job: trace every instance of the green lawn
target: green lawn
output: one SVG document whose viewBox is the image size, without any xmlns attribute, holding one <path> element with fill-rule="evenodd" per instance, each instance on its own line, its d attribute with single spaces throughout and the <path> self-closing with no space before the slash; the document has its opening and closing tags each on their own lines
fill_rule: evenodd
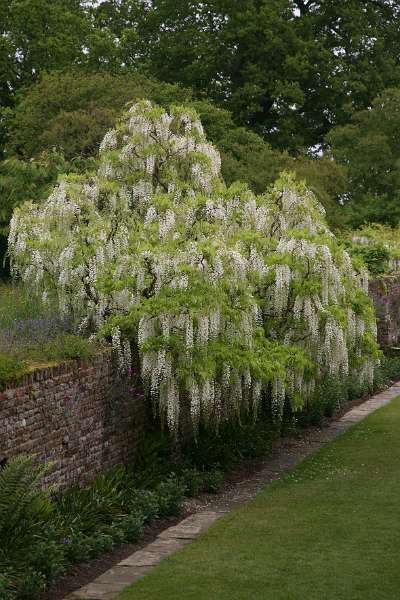
<svg viewBox="0 0 400 600">
<path fill-rule="evenodd" d="M 378 411 L 302 464 L 282 480 L 269 487 L 247 506 L 226 516 L 196 541 L 180 552 L 167 559 L 147 576 L 120 594 L 117 600 L 215 600 L 295 600 L 399 600 L 400 593 L 400 396 L 388 406 Z"/>
</svg>

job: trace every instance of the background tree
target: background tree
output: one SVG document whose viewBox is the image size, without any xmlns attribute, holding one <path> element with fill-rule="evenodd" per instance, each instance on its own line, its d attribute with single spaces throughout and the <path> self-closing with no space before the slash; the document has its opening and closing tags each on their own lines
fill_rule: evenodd
<svg viewBox="0 0 400 600">
<path fill-rule="evenodd" d="M 41 72 L 73 65 L 81 62 L 84 48 L 89 32 L 89 24 L 81 0 L 71 0 L 67 2 L 63 0 L 1 0 L 0 22 L 3 44 L 3 59 L 5 66 L 3 74 L 3 96 L 0 104 L 8 104 L 10 96 L 19 88 L 30 84 L 35 81 Z"/>
<path fill-rule="evenodd" d="M 77 156 L 90 156 L 97 153 L 101 139 L 122 112 L 127 102 L 135 98 L 142 98 L 148 96 L 163 104 L 168 104 L 190 99 L 192 95 L 190 90 L 185 89 L 178 85 L 159 83 L 137 74 L 113 74 L 105 72 L 90 73 L 77 70 L 58 71 L 42 75 L 36 83 L 17 96 L 15 108 L 9 121 L 8 132 L 7 155 L 28 159 L 52 148 L 58 148 L 68 161 Z"/>
<path fill-rule="evenodd" d="M 8 122 L 8 141 L 5 155 L 15 160 L 2 163 L 3 222 L 12 215 L 9 210 L 23 200 L 35 200 L 39 198 L 39 187 L 33 195 L 32 190 L 38 179 L 36 175 L 38 164 L 43 177 L 43 165 L 49 165 L 46 181 L 56 181 L 58 171 L 50 166 L 48 159 L 55 156 L 54 151 L 64 157 L 63 172 L 80 172 L 84 161 L 97 155 L 99 144 L 105 133 L 117 119 L 128 101 L 146 96 L 163 106 L 184 102 L 194 108 L 200 115 L 209 139 L 217 146 L 222 158 L 222 173 L 228 184 L 238 180 L 246 182 L 257 194 L 265 191 L 285 168 L 295 170 L 319 196 L 327 209 L 331 224 L 335 226 L 340 223 L 338 197 L 343 191 L 342 176 L 340 170 L 333 161 L 314 159 L 304 155 L 295 160 L 288 154 L 272 148 L 262 137 L 247 129 L 236 125 L 230 112 L 217 106 L 209 100 L 195 100 L 191 91 L 176 84 L 160 83 L 138 74 L 87 73 L 78 70 L 43 74 L 36 83 L 17 95 L 15 108 L 9 111 Z M 32 181 L 30 185 L 27 173 L 31 173 Z M 11 204 L 8 200 L 11 196 L 15 199 Z"/>
<path fill-rule="evenodd" d="M 372 170 L 365 161 L 356 176 L 355 156 L 349 185 L 346 181 L 347 158 L 341 157 L 335 141 L 334 157 L 321 157 L 321 148 L 326 151 L 329 130 L 358 122 L 351 116 L 369 108 L 374 97 L 388 87 L 400 85 L 398 53 L 400 14 L 397 4 L 388 0 L 355 1 L 259 0 L 228 1 L 122 0 L 98 3 L 79 0 L 0 0 L 0 158 L 41 161 L 40 154 L 56 148 L 67 159 L 66 171 L 76 171 L 77 162 L 95 155 L 101 138 L 130 98 L 149 97 L 163 106 L 190 101 L 204 121 L 207 134 L 221 152 L 223 175 L 229 183 L 237 179 L 248 182 L 256 193 L 267 189 L 282 168 L 294 169 L 318 195 L 327 210 L 329 224 L 336 228 L 369 220 L 397 222 L 397 207 L 394 144 L 388 151 L 375 135 L 364 136 L 364 149 L 357 154 L 371 157 Z M 1 166 L 6 188 L 12 188 L 12 178 L 29 171 L 29 165 L 8 163 Z M 386 171 L 372 182 L 370 173 L 386 168 L 391 160 L 390 179 Z M 3 215 L 7 213 L 8 192 L 1 198 Z M 367 216 L 360 210 L 361 200 L 370 204 Z M 353 200 L 344 211 L 338 199 L 346 200 L 348 196 Z M 23 177 L 15 185 L 21 198 Z M 50 167 L 48 181 L 56 172 Z M 25 198 L 33 198 L 28 189 Z"/>
<path fill-rule="evenodd" d="M 323 2 L 287 0 L 244 0 L 237 2 L 222 0 L 191 1 L 161 0 L 125 0 L 118 2 L 104 2 L 93 10 L 93 18 L 97 26 L 105 27 L 116 39 L 123 64 L 142 69 L 161 80 L 181 83 L 194 89 L 196 94 L 205 94 L 232 112 L 236 123 L 252 128 L 274 146 L 295 153 L 299 150 L 323 143 L 325 134 L 334 126 L 347 122 L 353 111 L 366 108 L 375 96 L 385 88 L 400 83 L 400 70 L 397 51 L 399 38 L 400 14 L 397 4 L 389 0 L 361 2 L 357 0 L 327 0 Z"/>
<path fill-rule="evenodd" d="M 385 91 L 373 101 L 371 109 L 360 111 L 354 114 L 349 124 L 333 129 L 326 138 L 331 145 L 333 155 L 338 162 L 345 166 L 348 172 L 348 181 L 345 197 L 351 225 L 356 226 L 368 222 L 376 222 L 397 225 L 400 219 L 400 149 L 399 141 L 400 129 L 400 88 L 392 88 Z"/>
</svg>

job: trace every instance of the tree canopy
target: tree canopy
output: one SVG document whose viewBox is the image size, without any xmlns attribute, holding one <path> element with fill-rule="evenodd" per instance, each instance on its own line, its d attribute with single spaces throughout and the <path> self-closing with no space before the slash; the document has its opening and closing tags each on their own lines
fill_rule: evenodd
<svg viewBox="0 0 400 600">
<path fill-rule="evenodd" d="M 273 146 L 293 152 L 322 143 L 325 135 L 333 126 L 345 124 L 354 111 L 365 109 L 384 88 L 400 85 L 398 53 L 400 11 L 396 3 L 389 0 L 327 0 L 323 2 L 300 0 L 244 0 L 237 2 L 222 0 L 191 1 L 173 0 L 123 0 L 92 3 L 81 0 L 1 0 L 0 88 L 2 105 L 12 105 L 15 91 L 35 81 L 42 72 L 75 67 L 98 72 L 138 71 L 170 83 L 180 83 L 194 90 L 196 95 L 206 95 L 231 111 L 237 124 L 252 128 L 266 138 Z"/>
<path fill-rule="evenodd" d="M 400 147 L 399 143 L 400 127 L 400 88 L 386 90 L 373 100 L 371 108 L 355 113 L 348 124 L 332 130 L 326 138 L 332 147 L 333 157 L 347 168 L 348 175 L 345 200 L 350 214 L 351 223 L 355 226 L 368 222 L 387 223 L 391 225 L 398 225 L 400 218 Z"/>
</svg>

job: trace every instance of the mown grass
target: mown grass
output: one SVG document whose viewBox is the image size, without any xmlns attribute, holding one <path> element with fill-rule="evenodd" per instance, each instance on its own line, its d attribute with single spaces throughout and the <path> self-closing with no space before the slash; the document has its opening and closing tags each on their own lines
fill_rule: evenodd
<svg viewBox="0 0 400 600">
<path fill-rule="evenodd" d="M 190 546 L 167 559 L 151 573 L 118 596 L 118 600 L 254 600 L 394 600 L 399 598 L 400 574 L 398 553 L 400 546 L 400 398 L 372 415 L 302 464 L 280 481 L 268 487 L 252 503 L 226 516 Z"/>
</svg>

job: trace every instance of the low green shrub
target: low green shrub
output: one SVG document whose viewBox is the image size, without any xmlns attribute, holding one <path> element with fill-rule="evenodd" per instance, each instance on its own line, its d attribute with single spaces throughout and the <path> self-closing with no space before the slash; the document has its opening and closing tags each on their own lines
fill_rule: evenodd
<svg viewBox="0 0 400 600">
<path fill-rule="evenodd" d="M 299 425 L 319 425 L 325 417 L 331 418 L 337 409 L 344 406 L 347 402 L 359 399 L 375 391 L 379 391 L 389 385 L 392 381 L 400 379 L 400 356 L 394 355 L 383 355 L 380 362 L 380 366 L 375 369 L 373 387 L 371 388 L 366 385 L 362 385 L 356 377 L 334 378 L 327 378 L 319 385 L 310 401 L 302 412 L 296 415 L 296 420 Z"/>
<path fill-rule="evenodd" d="M 199 492 L 203 491 L 204 483 L 204 478 L 203 473 L 198 470 L 194 468 L 187 468 L 181 472 L 180 477 L 182 482 L 185 487 L 185 494 L 190 497 L 192 496 L 196 496 Z"/>
<path fill-rule="evenodd" d="M 132 488 L 132 484 L 129 484 L 128 477 L 125 469 L 121 467 L 114 469 L 107 473 L 98 476 L 90 486 L 83 488 L 76 486 L 65 493 L 61 493 L 54 496 L 55 511 L 58 528 L 64 531 L 68 539 L 69 530 L 87 535 L 91 535 L 118 520 L 125 512 L 126 495 Z"/>
<path fill-rule="evenodd" d="M 69 360 L 76 359 L 89 360 L 94 357 L 98 349 L 97 345 L 91 341 L 81 336 L 74 334 L 63 334 L 65 335 L 60 335 L 46 344 L 41 351 L 41 357 L 54 360 L 61 359 Z"/>
<path fill-rule="evenodd" d="M 224 477 L 220 471 L 203 472 L 180 465 L 179 474 L 171 473 L 167 476 L 163 473 L 166 467 L 159 459 L 159 477 L 153 479 L 152 489 L 141 489 L 136 486 L 140 476 L 131 469 L 117 468 L 100 476 L 90 485 L 85 488 L 76 487 L 63 494 L 42 491 L 42 480 L 51 465 L 37 465 L 32 458 L 23 457 L 12 461 L 0 473 L 0 598 L 10 600 L 36 599 L 43 590 L 72 564 L 92 559 L 112 549 L 116 544 L 136 542 L 142 534 L 144 525 L 158 519 L 179 515 L 185 495 L 192 495 L 201 491 L 217 491 Z"/>
<path fill-rule="evenodd" d="M 218 493 L 222 487 L 224 480 L 224 476 L 223 472 L 219 469 L 212 469 L 214 470 L 203 472 L 203 485 L 201 491 L 211 493 Z"/>
<path fill-rule="evenodd" d="M 131 511 L 134 508 L 142 515 L 145 523 L 151 522 L 159 517 L 159 498 L 157 493 L 153 490 L 139 489 L 133 491 L 127 504 L 131 506 Z"/>
<path fill-rule="evenodd" d="M 158 514 L 159 518 L 164 518 L 178 515 L 181 510 L 182 504 L 185 494 L 185 484 L 180 479 L 173 475 L 171 475 L 168 480 L 162 482 L 157 486 L 156 490 L 159 505 Z"/>
<path fill-rule="evenodd" d="M 69 563 L 76 563 L 89 560 L 109 551 L 113 548 L 114 544 L 113 536 L 109 533 L 103 532 L 93 532 L 89 535 L 77 530 L 77 531 L 72 532 L 68 538 L 64 538 L 64 544 L 65 548 L 64 553 L 66 558 Z"/>
<path fill-rule="evenodd" d="M 349 391 L 348 386 L 349 382 L 345 380 L 337 378 L 327 378 L 319 385 L 314 394 L 304 409 L 296 415 L 297 422 L 300 426 L 313 425 L 319 425 L 324 417 L 332 417 L 336 410 L 348 400 Z"/>
<path fill-rule="evenodd" d="M 4 389 L 6 385 L 14 381 L 16 381 L 21 377 L 27 372 L 27 367 L 26 363 L 18 358 L 6 353 L 0 352 L 0 391 Z"/>
<path fill-rule="evenodd" d="M 129 514 L 121 520 L 119 528 L 115 528 L 115 532 L 118 532 L 120 540 L 119 539 L 120 543 L 124 542 L 128 542 L 132 543 L 138 541 L 143 532 L 143 526 L 145 522 L 144 516 L 139 512 Z M 118 535 L 114 534 L 114 541 L 118 542 Z"/>
<path fill-rule="evenodd" d="M 61 544 L 57 537 L 54 525 L 54 507 L 47 492 L 42 489 L 43 478 L 52 466 L 48 465 L 37 465 L 32 458 L 18 457 L 0 470 L 0 571 L 3 575 L 0 584 L 9 598 L 34 598 L 36 593 L 44 587 L 45 583 L 53 580 L 63 572 L 65 565 Z"/>
<path fill-rule="evenodd" d="M 218 434 L 211 430 L 201 428 L 196 439 L 183 446 L 183 455 L 188 463 L 200 471 L 208 472 L 217 469 L 225 471 L 231 468 L 235 463 L 267 455 L 271 450 L 272 441 L 277 435 L 273 422 L 264 415 L 260 415 L 259 419 L 255 420 L 251 418 L 243 419 L 240 425 L 235 425 L 228 423 L 220 427 Z"/>
<path fill-rule="evenodd" d="M 368 245 L 358 244 L 352 244 L 348 246 L 351 256 L 361 258 L 371 274 L 378 275 L 386 272 L 391 258 L 390 250 L 381 243 L 376 243 Z"/>
<path fill-rule="evenodd" d="M 170 435 L 158 429 L 154 429 L 146 432 L 139 445 L 134 465 L 135 473 L 135 481 L 138 488 L 154 488 L 160 481 L 164 477 L 168 476 L 174 463 L 173 448 L 173 443 Z"/>
<path fill-rule="evenodd" d="M 381 361 L 379 368 L 377 368 L 375 372 L 374 385 L 375 389 L 381 389 L 388 385 L 393 381 L 400 380 L 400 355 L 393 353 L 384 356 Z"/>
<path fill-rule="evenodd" d="M 38 596 L 38 594 L 44 591 L 47 583 L 45 575 L 42 573 L 29 568 L 20 577 L 18 581 L 17 593 L 16 591 L 18 600 L 35 600 Z"/>
<path fill-rule="evenodd" d="M 185 487 L 185 495 L 190 497 L 195 496 L 201 492 L 216 493 L 221 489 L 224 479 L 224 473 L 219 469 L 214 468 L 209 471 L 200 471 L 194 467 L 184 468 L 178 476 Z"/>
</svg>

